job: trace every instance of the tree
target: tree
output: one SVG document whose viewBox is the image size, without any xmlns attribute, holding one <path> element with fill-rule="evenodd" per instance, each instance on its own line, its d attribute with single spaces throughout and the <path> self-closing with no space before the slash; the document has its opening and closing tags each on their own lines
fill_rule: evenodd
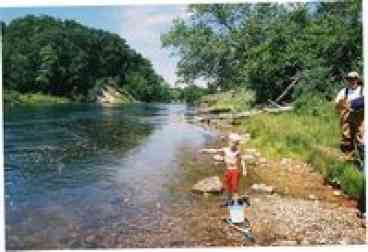
<svg viewBox="0 0 368 252">
<path fill-rule="evenodd" d="M 332 95 L 339 86 L 345 74 L 353 69 L 362 71 L 362 9 L 360 0 L 350 1 L 307 3 L 266 3 L 231 5 L 220 4 L 210 5 L 192 5 L 187 9 L 192 14 L 190 20 L 176 19 L 168 33 L 162 36 L 162 46 L 173 49 L 175 54 L 179 56 L 178 71 L 179 78 L 190 84 L 201 78 L 207 79 L 211 90 L 221 89 L 226 90 L 242 87 L 250 88 L 256 91 L 257 102 L 263 102 L 278 97 L 297 77 L 298 83 L 290 94 L 285 97 L 286 101 L 295 99 L 307 92 L 315 92 L 327 97 Z"/>
<path fill-rule="evenodd" d="M 22 18 L 15 19 L 7 25 L 3 25 L 4 37 L 4 88 L 24 93 L 31 92 L 43 92 L 51 95 L 66 96 L 73 99 L 88 100 L 88 93 L 97 86 L 100 80 L 112 79 L 119 87 L 128 89 L 133 94 L 135 99 L 145 101 L 159 101 L 166 98 L 169 88 L 164 81 L 154 70 L 150 61 L 129 47 L 125 40 L 116 34 L 101 30 L 86 27 L 72 20 L 63 21 L 49 16 L 34 16 L 30 15 Z"/>
</svg>

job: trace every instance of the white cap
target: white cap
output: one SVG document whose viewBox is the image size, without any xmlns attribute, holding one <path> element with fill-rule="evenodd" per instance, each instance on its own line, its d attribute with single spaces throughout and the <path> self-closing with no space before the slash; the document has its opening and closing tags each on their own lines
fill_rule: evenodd
<svg viewBox="0 0 368 252">
<path fill-rule="evenodd" d="M 347 78 L 352 79 L 359 79 L 360 77 L 358 73 L 354 71 L 353 72 L 349 72 L 347 75 Z"/>
</svg>

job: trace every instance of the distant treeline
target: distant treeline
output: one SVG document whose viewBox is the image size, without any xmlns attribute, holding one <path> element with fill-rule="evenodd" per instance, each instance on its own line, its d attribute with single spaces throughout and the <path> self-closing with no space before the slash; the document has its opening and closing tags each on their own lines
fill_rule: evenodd
<svg viewBox="0 0 368 252">
<path fill-rule="evenodd" d="M 173 48 L 180 58 L 178 65 L 178 76 L 184 83 L 192 83 L 199 79 L 209 80 L 209 91 L 247 88 L 255 91 L 257 102 L 266 102 L 270 99 L 275 99 L 292 83 L 297 79 L 297 83 L 285 100 L 294 100 L 307 95 L 318 96 L 330 99 L 336 94 L 336 90 L 342 87 L 342 81 L 347 72 L 354 70 L 362 73 L 363 66 L 362 45 L 362 0 L 348 0 L 332 2 L 291 3 L 263 3 L 190 5 L 188 10 L 191 14 L 189 19 L 175 19 L 170 31 L 162 36 L 163 47 Z"/>
<path fill-rule="evenodd" d="M 3 42 L 4 89 L 17 91 L 21 93 L 41 93 L 69 98 L 80 101 L 89 101 L 94 99 L 96 89 L 107 80 L 112 81 L 129 92 L 136 99 L 142 101 L 166 101 L 171 100 L 169 86 L 162 77 L 155 73 L 150 61 L 129 47 L 125 40 L 116 34 L 84 26 L 72 20 L 63 21 L 49 16 L 34 16 L 30 15 L 22 18 L 15 19 L 7 25 L 2 21 Z"/>
</svg>

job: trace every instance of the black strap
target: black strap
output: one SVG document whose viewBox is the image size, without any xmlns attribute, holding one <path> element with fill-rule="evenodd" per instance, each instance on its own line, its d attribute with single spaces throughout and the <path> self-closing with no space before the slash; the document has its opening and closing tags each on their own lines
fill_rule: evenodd
<svg viewBox="0 0 368 252">
<path fill-rule="evenodd" d="M 363 94 L 363 86 L 359 86 L 360 88 L 360 95 L 362 98 Z M 348 88 L 345 88 L 345 97 L 347 100 L 348 96 Z"/>
</svg>

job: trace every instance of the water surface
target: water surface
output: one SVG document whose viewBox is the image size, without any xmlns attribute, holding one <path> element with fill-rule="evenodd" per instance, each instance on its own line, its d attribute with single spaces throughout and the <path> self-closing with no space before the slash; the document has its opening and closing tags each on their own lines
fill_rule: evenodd
<svg viewBox="0 0 368 252">
<path fill-rule="evenodd" d="M 70 227 L 77 226 L 81 233 L 87 230 L 110 228 L 131 229 L 139 221 L 152 228 L 158 228 L 154 221 L 158 219 L 159 209 L 178 198 L 169 189 L 169 185 L 178 175 L 178 158 L 181 152 L 187 150 L 194 151 L 213 139 L 215 134 L 185 121 L 190 110 L 185 105 L 141 104 L 103 107 L 94 105 L 69 105 L 71 104 L 28 108 L 20 107 L 5 111 L 4 129 L 5 137 L 5 177 L 7 244 L 7 249 L 25 249 L 62 248 L 65 243 L 76 238 L 71 236 Z M 84 246 L 77 242 L 70 247 Z"/>
</svg>

